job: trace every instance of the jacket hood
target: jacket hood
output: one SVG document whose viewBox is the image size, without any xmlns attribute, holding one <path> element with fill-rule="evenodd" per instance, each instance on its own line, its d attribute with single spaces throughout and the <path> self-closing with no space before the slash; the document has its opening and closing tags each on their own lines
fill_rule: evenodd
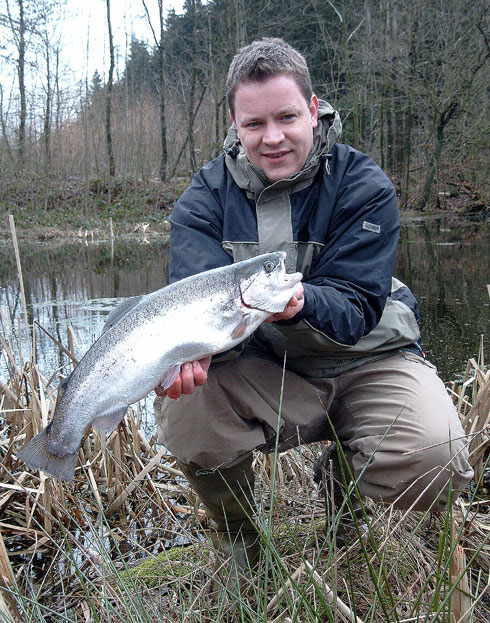
<svg viewBox="0 0 490 623">
<path fill-rule="evenodd" d="M 342 126 L 339 113 L 327 101 L 319 100 L 318 124 L 313 133 L 313 144 L 303 169 L 286 179 L 275 183 L 274 185 L 287 186 L 298 181 L 303 181 L 315 175 L 321 161 L 330 151 L 341 134 Z M 232 125 L 224 142 L 224 149 L 227 168 L 228 168 L 238 186 L 255 194 L 259 192 L 265 187 L 271 185 L 262 169 L 250 163 L 238 137 L 236 128 Z"/>
</svg>

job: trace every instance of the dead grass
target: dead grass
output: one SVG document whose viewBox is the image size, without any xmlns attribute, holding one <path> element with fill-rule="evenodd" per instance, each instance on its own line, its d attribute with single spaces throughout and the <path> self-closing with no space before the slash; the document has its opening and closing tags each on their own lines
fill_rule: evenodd
<svg viewBox="0 0 490 623">
<path fill-rule="evenodd" d="M 19 353 L 13 343 L 13 332 L 4 317 L 0 344 L 12 374 L 6 383 L 0 382 L 0 621 L 82 622 L 103 621 L 216 621 L 223 617 L 224 604 L 211 598 L 212 552 L 205 537 L 206 517 L 170 455 L 142 433 L 139 409 L 132 410 L 108 440 L 90 432 L 83 441 L 74 483 L 61 483 L 41 473 L 30 473 L 17 459 L 18 450 L 50 421 L 56 407 L 58 370 L 48 380 L 41 375 L 35 361 L 35 340 L 31 340 L 30 353 Z M 277 456 L 274 465 L 260 454 L 255 459 L 260 506 L 257 521 L 264 537 L 265 567 L 254 579 L 255 603 L 253 610 L 244 599 L 235 620 L 311 622 L 316 621 L 381 621 L 482 622 L 490 619 L 490 500 L 488 460 L 490 445 L 490 371 L 486 370 L 482 343 L 478 360 L 470 359 L 462 383 L 449 387 L 470 442 L 471 461 L 476 473 L 474 487 L 454 504 L 449 513 L 407 513 L 365 502 L 373 518 L 369 541 L 356 541 L 347 549 L 337 550 L 331 524 L 325 529 L 324 503 L 312 484 L 312 465 L 320 450 L 316 444 Z M 71 338 L 67 345 L 57 344 L 76 362 Z"/>
<path fill-rule="evenodd" d="M 168 621 L 213 620 L 217 610 L 209 591 L 213 554 L 202 533 L 207 521 L 194 495 L 168 455 L 141 432 L 138 410 L 132 412 L 106 441 L 94 433 L 87 435 L 80 451 L 80 465 L 73 483 L 62 483 L 39 473 L 30 473 L 17 461 L 16 452 L 52 418 L 57 396 L 48 379 L 42 378 L 35 364 L 19 365 L 10 351 L 9 356 L 16 372 L 0 389 L 0 591 L 0 615 L 7 612 L 17 620 L 25 620 L 26 599 L 33 599 L 32 621 L 97 621 L 94 612 L 107 610 L 109 600 L 111 613 L 106 620 L 117 621 L 116 613 L 131 609 L 158 617 L 162 608 Z M 484 621 L 490 612 L 487 596 L 490 568 L 490 494 L 485 470 L 489 446 L 488 372 L 484 372 L 483 351 L 479 361 L 470 360 L 463 383 L 450 389 L 470 439 L 471 458 L 479 485 L 455 503 L 451 514 L 403 513 L 366 502 L 373 517 L 371 543 L 364 549 L 357 541 L 348 550 L 336 550 L 333 539 L 325 534 L 324 505 L 312 485 L 312 464 L 320 449 L 316 445 L 288 452 L 278 458 L 274 488 L 271 492 L 270 462 L 260 455 L 255 461 L 261 506 L 258 521 L 269 536 L 265 548 L 280 573 L 271 585 L 263 586 L 262 620 L 285 620 L 296 612 L 297 621 L 330 620 L 325 613 L 320 619 L 312 619 L 312 611 L 336 612 L 337 620 L 346 620 L 341 605 L 353 610 L 362 621 L 434 620 L 431 614 L 458 582 L 475 616 L 460 621 Z M 199 617 L 187 614 L 193 598 Z M 3 348 L 8 348 L 9 336 L 3 336 Z M 257 586 L 266 581 L 258 576 Z M 268 520 L 272 504 L 271 525 Z"/>
</svg>

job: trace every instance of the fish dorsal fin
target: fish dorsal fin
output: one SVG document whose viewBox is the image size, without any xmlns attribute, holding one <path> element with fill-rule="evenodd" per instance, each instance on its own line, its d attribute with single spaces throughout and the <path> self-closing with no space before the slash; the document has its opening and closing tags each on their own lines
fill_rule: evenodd
<svg viewBox="0 0 490 623">
<path fill-rule="evenodd" d="M 130 297 L 123 301 L 119 304 L 111 311 L 107 317 L 103 328 L 103 332 L 107 331 L 123 317 L 141 301 L 144 297 L 144 295 L 140 295 L 138 296 Z"/>
<path fill-rule="evenodd" d="M 101 432 L 104 432 L 108 435 L 116 428 L 123 418 L 128 408 L 128 405 L 118 405 L 100 414 L 92 424 L 96 428 Z"/>
</svg>

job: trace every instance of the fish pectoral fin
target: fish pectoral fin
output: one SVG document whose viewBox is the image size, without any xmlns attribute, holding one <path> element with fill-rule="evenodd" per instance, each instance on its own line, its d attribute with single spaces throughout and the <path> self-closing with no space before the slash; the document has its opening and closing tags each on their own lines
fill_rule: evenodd
<svg viewBox="0 0 490 623">
<path fill-rule="evenodd" d="M 101 432 L 104 432 L 108 435 L 116 428 L 123 418 L 128 408 L 128 405 L 119 405 L 100 414 L 92 424 L 96 428 Z"/>
<path fill-rule="evenodd" d="M 248 319 L 247 315 L 244 315 L 231 334 L 231 338 L 233 339 L 237 339 L 243 336 L 245 333 L 248 327 Z"/>
<path fill-rule="evenodd" d="M 181 364 L 177 364 L 168 370 L 167 371 L 164 376 L 159 383 L 159 387 L 164 390 L 168 389 L 175 381 L 177 378 L 181 368 Z"/>
</svg>

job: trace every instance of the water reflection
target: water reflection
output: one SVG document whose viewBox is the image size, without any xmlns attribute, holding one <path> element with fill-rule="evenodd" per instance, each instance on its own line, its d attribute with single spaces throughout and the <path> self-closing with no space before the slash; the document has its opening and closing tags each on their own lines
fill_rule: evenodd
<svg viewBox="0 0 490 623">
<path fill-rule="evenodd" d="M 69 364 L 69 359 L 37 325 L 42 326 L 64 345 L 68 344 L 67 329 L 70 324 L 74 332 L 75 354 L 79 359 L 100 333 L 106 316 L 122 298 L 152 291 L 164 286 L 168 279 L 167 240 L 161 239 L 148 243 L 133 239 L 116 241 L 113 245 L 109 242 L 87 244 L 79 242 L 60 244 L 20 244 L 20 251 L 29 326 L 33 330 L 36 360 L 42 373 L 48 377 L 56 370 L 61 370 Z M 29 352 L 25 325 L 19 321 L 22 316 L 22 301 L 13 251 L 6 245 L 0 248 L 0 309 L 2 313 L 3 335 L 7 337 L 19 364 L 21 355 L 18 346 L 19 331 L 22 336 L 22 353 L 24 360 Z M 8 371 L 5 356 L 0 364 L 0 378 L 4 378 Z"/>
<path fill-rule="evenodd" d="M 168 271 L 168 244 L 165 238 L 150 240 L 118 240 L 111 246 L 111 242 L 91 243 L 76 242 L 61 244 L 41 243 L 21 244 L 20 249 L 29 324 L 34 330 L 37 359 L 41 372 L 49 378 L 55 370 L 63 372 L 70 360 L 35 323 L 40 324 L 58 340 L 67 346 L 67 328 L 70 323 L 74 330 L 76 355 L 80 357 L 100 333 L 106 316 L 119 299 L 155 290 L 166 284 Z M 490 319 L 487 290 L 489 258 L 489 225 L 451 226 L 422 221 L 413 221 L 403 225 L 396 270 L 397 276 L 410 286 L 419 300 L 425 349 L 446 381 L 462 376 L 469 356 L 477 356 L 481 334 L 489 335 Z M 21 355 L 16 347 L 19 330 L 23 333 L 22 354 L 24 360 L 28 352 L 25 331 L 19 328 L 22 306 L 14 256 L 10 244 L 0 247 L 0 304 L 4 327 L 1 333 L 10 339 L 19 364 Z M 8 372 L 4 353 L 0 366 L 0 378 L 4 380 Z"/>
<path fill-rule="evenodd" d="M 489 280 L 490 252 L 488 224 L 462 225 L 450 225 L 420 221 L 403 225 L 397 264 L 397 274 L 415 293 L 419 302 L 421 323 L 425 349 L 430 359 L 436 364 L 443 380 L 452 380 L 462 377 L 469 357 L 477 357 L 482 334 L 485 338 L 488 351 L 490 331 L 489 297 L 487 287 Z"/>
</svg>

